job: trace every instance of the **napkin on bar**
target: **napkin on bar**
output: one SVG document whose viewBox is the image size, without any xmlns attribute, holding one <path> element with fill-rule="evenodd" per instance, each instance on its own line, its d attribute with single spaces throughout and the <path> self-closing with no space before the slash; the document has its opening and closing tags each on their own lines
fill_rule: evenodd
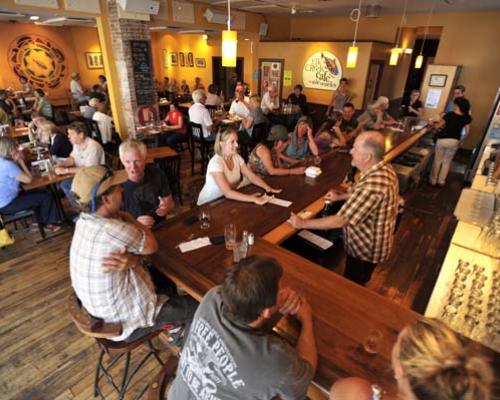
<svg viewBox="0 0 500 400">
<path fill-rule="evenodd" d="M 179 244 L 179 248 L 182 253 L 183 253 L 207 246 L 211 244 L 211 242 L 208 236 L 199 238 L 190 241 L 184 242 Z"/>
<path fill-rule="evenodd" d="M 314 178 L 318 176 L 322 173 L 322 171 L 319 167 L 313 166 L 309 166 L 305 171 L 305 175 L 309 177 Z"/>
</svg>

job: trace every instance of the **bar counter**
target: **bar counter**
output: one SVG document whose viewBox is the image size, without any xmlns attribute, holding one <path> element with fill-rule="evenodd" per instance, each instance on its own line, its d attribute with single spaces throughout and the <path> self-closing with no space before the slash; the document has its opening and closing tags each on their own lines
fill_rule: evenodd
<svg viewBox="0 0 500 400">
<path fill-rule="evenodd" d="M 379 295 L 347 280 L 341 276 L 280 247 L 277 243 L 294 232 L 286 222 L 291 212 L 299 212 L 313 205 L 322 206 L 322 196 L 332 187 L 340 184 L 350 168 L 350 156 L 345 153 L 332 152 L 324 157 L 321 166 L 323 173 L 315 179 L 302 176 L 270 177 L 265 179 L 271 186 L 284 189 L 277 197 L 294 202 L 287 208 L 271 204 L 262 206 L 225 199 L 218 199 L 204 206 L 210 210 L 211 218 L 209 229 L 201 231 L 199 222 L 188 226 L 185 222 L 186 218 L 197 213 L 194 209 L 167 221 L 154 232 L 161 246 L 154 258 L 154 263 L 165 275 L 199 301 L 209 289 L 223 281 L 225 272 L 232 263 L 232 252 L 226 250 L 224 245 L 213 245 L 182 254 L 177 246 L 180 242 L 204 236 L 220 236 L 224 234 L 224 225 L 231 222 L 236 224 L 240 235 L 243 229 L 253 232 L 257 238 L 255 245 L 250 247 L 249 253 L 275 257 L 284 268 L 282 285 L 291 287 L 307 297 L 312 306 L 319 357 L 318 369 L 314 382 L 327 391 L 334 380 L 343 376 L 360 376 L 381 385 L 387 393 L 385 399 L 396 399 L 396 385 L 390 365 L 391 350 L 399 332 L 404 326 L 420 317 L 417 313 L 402 307 Z M 402 153 L 427 132 L 423 130 L 411 135 L 390 131 L 386 136 L 386 152 L 389 161 Z M 373 329 L 379 329 L 383 335 L 378 353 L 372 356 L 364 351 L 362 344 L 368 332 Z M 293 342 L 298 332 L 297 322 L 283 318 L 275 329 L 286 338 Z M 250 185 L 241 190 L 252 194 L 260 190 Z M 282 235 L 276 234 L 273 240 L 265 240 L 284 227 L 288 228 Z"/>
</svg>

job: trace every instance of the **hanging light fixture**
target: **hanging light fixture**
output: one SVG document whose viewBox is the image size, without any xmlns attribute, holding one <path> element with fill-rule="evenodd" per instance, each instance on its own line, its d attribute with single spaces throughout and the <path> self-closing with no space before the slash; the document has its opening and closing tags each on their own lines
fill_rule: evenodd
<svg viewBox="0 0 500 400">
<path fill-rule="evenodd" d="M 422 52 L 423 54 L 423 50 L 424 46 L 428 33 L 431 17 L 433 13 L 435 5 L 435 0 L 433 0 L 433 1 L 428 17 L 427 22 L 424 33 L 424 37 L 422 43 L 419 55 L 416 57 L 415 62 L 414 68 L 416 69 L 420 69 L 422 67 L 424 58 Z"/>
<path fill-rule="evenodd" d="M 222 31 L 222 67 L 236 67 L 237 45 L 237 31 L 231 31 L 231 27 L 230 25 L 231 21 L 230 10 L 230 0 L 228 0 L 228 9 L 227 30 Z"/>
<path fill-rule="evenodd" d="M 359 49 L 356 45 L 356 41 L 359 21 L 361 14 L 361 6 L 362 0 L 359 0 L 358 8 L 352 9 L 350 16 L 351 21 L 356 22 L 354 36 L 352 46 L 349 47 L 348 51 L 346 67 L 349 68 L 355 68 L 356 66 Z"/>
<path fill-rule="evenodd" d="M 399 42 L 401 35 L 402 27 L 404 26 L 405 22 L 406 13 L 407 7 L 407 0 L 405 0 L 403 12 L 400 24 L 398 28 L 395 45 L 390 51 L 391 55 L 390 54 L 389 65 L 392 66 L 396 66 L 398 62 L 399 58 L 399 55 L 403 53 L 403 49 L 399 47 Z"/>
</svg>

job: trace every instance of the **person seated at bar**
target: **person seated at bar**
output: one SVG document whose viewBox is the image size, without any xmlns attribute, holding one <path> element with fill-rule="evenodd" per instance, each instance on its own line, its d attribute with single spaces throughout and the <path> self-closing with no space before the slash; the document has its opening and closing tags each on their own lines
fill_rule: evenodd
<svg viewBox="0 0 500 400">
<path fill-rule="evenodd" d="M 97 107 L 99 103 L 100 102 L 98 98 L 90 98 L 88 105 L 85 109 L 82 115 L 84 119 L 85 118 L 88 119 L 92 119 L 94 114 L 97 110 Z"/>
<path fill-rule="evenodd" d="M 205 104 L 208 105 L 215 106 L 219 106 L 223 103 L 221 98 L 217 94 L 217 86 L 211 83 L 208 87 L 207 99 Z"/>
<path fill-rule="evenodd" d="M 13 122 L 13 118 L 15 118 L 17 114 L 17 108 L 14 102 L 9 99 L 9 93 L 5 90 L 1 89 L 3 90 L 0 90 L 0 108 L 8 115 L 10 122 Z"/>
<path fill-rule="evenodd" d="M 466 137 L 461 137 L 463 129 L 471 123 L 472 119 L 469 114 L 470 108 L 470 103 L 463 97 L 457 97 L 454 101 L 454 110 L 445 114 L 440 121 L 437 122 L 435 126 L 438 130 L 435 148 L 433 165 L 430 177 L 430 185 L 435 185 L 444 186 L 452 161 L 459 147 Z"/>
<path fill-rule="evenodd" d="M 205 87 L 201 81 L 201 78 L 197 77 L 195 77 L 195 82 L 193 90 L 195 90 L 200 89 L 205 90 Z"/>
<path fill-rule="evenodd" d="M 60 163 L 56 164 L 55 171 L 56 175 L 75 174 L 81 168 L 105 164 L 105 154 L 103 148 L 99 143 L 87 136 L 87 131 L 85 125 L 81 122 L 73 122 L 68 127 L 68 137 L 73 146 L 73 150 L 68 158 Z M 68 179 L 61 182 L 60 186 L 71 204 L 75 208 L 79 208 L 73 197 L 71 191 L 71 187 L 73 179 Z"/>
<path fill-rule="evenodd" d="M 284 167 L 284 160 L 288 165 L 292 165 L 296 160 L 290 159 L 282 154 L 288 140 L 288 133 L 286 127 L 281 125 L 274 125 L 271 129 L 267 137 L 263 137 L 261 141 L 255 147 L 252 151 L 249 157 L 248 164 L 252 171 L 261 176 L 272 175 L 300 175 L 305 173 L 305 167 Z"/>
<path fill-rule="evenodd" d="M 377 385 L 373 385 L 365 379 L 356 377 L 340 378 L 331 386 L 329 400 L 382 400 L 383 398 L 382 389 Z"/>
<path fill-rule="evenodd" d="M 343 110 L 343 105 L 351 101 L 353 96 L 349 88 L 349 83 L 347 78 L 342 78 L 337 89 L 333 92 L 331 100 L 327 108 L 325 115 L 329 118 L 331 111 L 337 111 L 339 112 Z"/>
<path fill-rule="evenodd" d="M 24 210 L 38 210 L 41 220 L 36 222 L 43 224 L 45 229 L 50 232 L 58 232 L 61 228 L 58 224 L 58 219 L 56 203 L 51 193 L 43 190 L 20 191 L 20 183 L 31 183 L 33 179 L 32 175 L 25 164 L 21 153 L 17 150 L 15 141 L 9 137 L 4 136 L 0 138 L 0 213 L 3 214 L 11 215 Z"/>
<path fill-rule="evenodd" d="M 375 102 L 368 106 L 368 109 L 364 113 L 359 116 L 357 120 L 360 127 L 364 130 L 379 130 L 384 129 L 384 127 L 393 125 L 397 123 L 395 119 L 388 114 L 386 110 L 388 109 L 389 105 L 389 99 L 384 96 L 380 96 Z"/>
<path fill-rule="evenodd" d="M 306 220 L 292 213 L 289 221 L 294 228 L 326 230 L 343 228 L 344 244 L 347 253 L 344 277 L 364 286 L 369 281 L 377 263 L 385 261 L 390 255 L 393 245 L 399 198 L 398 178 L 391 165 L 383 160 L 385 149 L 384 136 L 377 131 L 366 131 L 357 137 L 350 152 L 352 156 L 352 166 L 356 167 L 361 173 L 359 181 L 354 184 L 352 192 L 346 193 L 331 189 L 325 197 L 333 201 L 347 200 L 336 215 Z"/>
<path fill-rule="evenodd" d="M 259 124 L 264 123 L 268 124 L 269 123 L 268 119 L 264 115 L 260 106 L 261 102 L 261 98 L 256 95 L 252 95 L 248 103 L 249 112 L 247 116 L 242 121 L 243 126 L 250 137 L 252 137 L 253 131 L 253 127 Z"/>
<path fill-rule="evenodd" d="M 421 117 L 423 110 L 423 105 L 419 98 L 420 96 L 420 91 L 417 89 L 412 89 L 410 96 L 403 101 L 401 107 L 401 117 Z"/>
<path fill-rule="evenodd" d="M 42 115 L 47 119 L 52 120 L 54 116 L 53 108 L 49 101 L 46 99 L 45 94 L 43 90 L 38 88 L 34 90 L 36 100 L 33 106 L 33 110 L 40 113 Z"/>
<path fill-rule="evenodd" d="M 169 111 L 165 117 L 165 121 L 167 125 L 162 127 L 162 131 L 166 131 L 168 133 L 161 133 L 161 139 L 162 145 L 170 147 L 179 153 L 181 150 L 178 145 L 182 140 L 186 138 L 187 132 L 187 126 L 184 120 L 183 113 L 179 109 L 179 100 L 174 100 L 169 107 Z"/>
<path fill-rule="evenodd" d="M 305 297 L 299 295 L 291 288 L 280 288 L 280 282 L 283 272 L 281 265 L 274 258 L 252 255 L 231 266 L 222 284 L 208 291 L 198 307 L 181 355 L 175 379 L 167 395 L 167 400 L 183 400 L 207 398 L 207 393 L 214 399 L 249 399 L 270 400 L 276 398 L 287 400 L 304 399 L 317 367 L 317 353 L 311 307 Z M 269 320 L 277 314 L 293 316 L 301 323 L 300 333 L 295 348 L 272 332 Z"/>
<path fill-rule="evenodd" d="M 147 149 L 144 143 L 138 140 L 128 139 L 120 144 L 119 151 L 120 160 L 124 166 L 127 174 L 127 181 L 123 184 L 124 192 L 124 209 L 136 218 L 141 223 L 150 228 L 156 223 L 164 219 L 168 213 L 174 208 L 174 203 L 167 178 L 163 171 L 154 165 L 146 164 Z"/>
<path fill-rule="evenodd" d="M 310 117 L 304 116 L 299 119 L 294 130 L 290 135 L 290 139 L 283 155 L 295 160 L 303 160 L 308 154 L 318 155 L 319 151 L 314 139 L 312 128 L 312 122 Z"/>
<path fill-rule="evenodd" d="M 21 91 L 24 96 L 27 96 L 32 94 L 33 92 L 33 87 L 31 83 L 29 82 L 25 76 L 20 76 L 19 80 L 21 84 Z"/>
<path fill-rule="evenodd" d="M 34 111 L 31 114 L 31 120 L 29 124 L 28 125 L 28 135 L 29 133 L 30 142 L 34 142 L 38 140 L 42 140 L 39 137 L 38 133 L 40 126 L 48 121 L 41 113 Z"/>
<path fill-rule="evenodd" d="M 113 140 L 114 122 L 112 117 L 106 113 L 106 106 L 104 102 L 98 101 L 96 106 L 96 110 L 92 117 L 92 120 L 96 121 L 100 131 L 102 143 L 105 145 Z"/>
<path fill-rule="evenodd" d="M 261 196 L 258 194 L 245 194 L 236 190 L 243 177 L 247 178 L 254 185 L 264 189 L 268 193 L 280 193 L 281 189 L 274 189 L 257 175 L 246 165 L 244 160 L 238 153 L 238 135 L 234 128 L 229 128 L 218 133 L 214 146 L 214 155 L 210 160 L 207 167 L 206 178 L 205 184 L 200 192 L 197 204 L 201 205 L 223 196 L 229 199 L 245 202 L 252 202 L 259 205 L 265 204 L 269 199 L 265 196 Z"/>
<path fill-rule="evenodd" d="M 82 87 L 80 83 L 80 74 L 77 72 L 73 72 L 71 75 L 70 87 L 70 91 L 74 99 L 79 103 L 83 103 L 88 102 L 89 98 L 89 96 L 85 95 L 85 94 Z"/>
<path fill-rule="evenodd" d="M 190 89 L 185 79 L 181 81 L 180 91 L 182 95 L 189 95 L 190 93 Z"/>
<path fill-rule="evenodd" d="M 272 113 L 280 109 L 280 101 L 277 88 L 272 84 L 262 98 L 261 105 L 262 110 L 266 116 L 272 116 Z"/>
<path fill-rule="evenodd" d="M 104 166 L 96 166 L 79 169 L 75 177 L 71 188 L 82 212 L 76 224 L 70 250 L 70 273 L 72 286 L 78 298 L 87 311 L 96 318 L 101 318 L 108 323 L 122 323 L 122 334 L 109 340 L 131 342 L 150 333 L 160 330 L 166 323 L 185 324 L 191 321 L 198 303 L 187 295 L 171 298 L 156 292 L 149 271 L 141 264 L 142 256 L 155 253 L 159 245 L 150 229 L 136 220 L 132 215 L 121 210 L 123 194 L 122 184 L 127 180 L 127 174 L 123 171 L 114 172 Z"/>
<path fill-rule="evenodd" d="M 48 121 L 41 124 L 40 129 L 40 134 L 42 138 L 42 143 L 47 143 L 49 147 L 49 151 L 51 155 L 61 158 L 65 158 L 69 157 L 73 149 L 73 147 L 66 134 L 60 132 L 59 129 L 53 122 Z"/>
<path fill-rule="evenodd" d="M 206 109 L 205 104 L 207 98 L 205 92 L 202 89 L 196 90 L 192 93 L 192 97 L 194 104 L 190 106 L 188 111 L 189 117 L 190 122 L 200 124 L 202 127 L 203 135 L 206 141 L 210 141 L 211 142 L 215 141 L 216 136 L 216 132 L 214 132 L 214 127 L 209 111 Z"/>
<path fill-rule="evenodd" d="M 315 136 L 315 141 L 318 146 L 321 155 L 322 154 L 330 149 L 332 142 L 334 147 L 337 146 L 345 146 L 354 139 L 358 132 L 357 128 L 358 124 L 357 120 L 353 118 L 355 111 L 354 105 L 351 103 L 345 103 L 342 110 L 342 114 L 335 112 L 333 118 L 329 118 L 322 126 Z"/>
<path fill-rule="evenodd" d="M 107 93 L 108 91 L 108 86 L 106 77 L 103 75 L 99 75 L 98 77 L 98 81 L 101 88 L 101 92 L 103 93 Z"/>
<path fill-rule="evenodd" d="M 308 109 L 307 100 L 306 96 L 302 93 L 303 89 L 303 85 L 298 84 L 296 86 L 295 84 L 293 91 L 288 97 L 287 102 L 299 106 L 303 115 L 308 115 Z"/>
<path fill-rule="evenodd" d="M 392 352 L 392 364 L 399 391 L 399 399 L 407 400 L 488 400 L 492 398 L 492 387 L 494 383 L 494 375 L 491 367 L 485 358 L 479 354 L 475 349 L 442 321 L 435 319 L 421 319 L 405 327 L 400 333 Z"/>
<path fill-rule="evenodd" d="M 235 115 L 243 119 L 247 117 L 250 113 L 250 108 L 249 103 L 245 101 L 244 90 L 243 85 L 237 85 L 235 91 L 235 98 L 231 104 L 229 111 L 229 114 L 234 116 Z"/>
</svg>

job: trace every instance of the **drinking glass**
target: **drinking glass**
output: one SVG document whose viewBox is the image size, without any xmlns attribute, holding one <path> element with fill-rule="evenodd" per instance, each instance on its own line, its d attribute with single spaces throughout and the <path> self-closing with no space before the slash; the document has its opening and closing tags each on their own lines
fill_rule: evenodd
<svg viewBox="0 0 500 400">
<path fill-rule="evenodd" d="M 224 226 L 224 233 L 226 249 L 231 251 L 236 240 L 236 228 L 235 224 L 231 223 Z"/>
<path fill-rule="evenodd" d="M 371 329 L 363 340 L 363 348 L 367 353 L 372 354 L 377 354 L 380 348 L 383 337 L 383 335 L 381 331 L 377 329 Z"/>
<path fill-rule="evenodd" d="M 322 158 L 319 156 L 315 156 L 313 162 L 314 162 L 314 166 L 320 167 L 318 166 L 320 166 L 322 162 Z"/>
<path fill-rule="evenodd" d="M 247 254 L 247 252 L 248 246 L 246 241 L 242 240 L 242 241 L 233 243 L 233 258 L 235 263 L 236 263 L 245 258 Z"/>
<path fill-rule="evenodd" d="M 200 226 L 201 229 L 208 229 L 210 226 L 210 213 L 208 209 L 202 209 L 199 214 L 199 220 L 203 222 L 202 223 Z"/>
</svg>

